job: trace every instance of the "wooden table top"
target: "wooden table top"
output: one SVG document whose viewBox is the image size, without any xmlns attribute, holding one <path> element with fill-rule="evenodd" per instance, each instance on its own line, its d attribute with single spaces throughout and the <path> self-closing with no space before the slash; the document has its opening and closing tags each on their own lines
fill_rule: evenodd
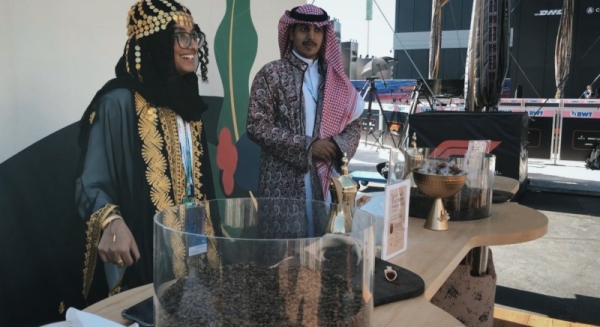
<svg viewBox="0 0 600 327">
<path fill-rule="evenodd" d="M 449 314 L 428 302 L 458 265 L 470 249 L 480 246 L 515 244 L 534 240 L 541 237 L 547 232 L 548 220 L 546 216 L 536 210 L 511 202 L 492 205 L 492 217 L 474 221 L 449 221 L 450 229 L 446 231 L 434 231 L 423 228 L 424 219 L 410 218 L 408 229 L 408 246 L 406 251 L 388 261 L 412 271 L 422 277 L 425 283 L 425 291 L 423 295 L 412 299 L 376 307 L 374 311 L 374 326 L 397 326 L 401 325 L 424 326 L 461 326 L 462 324 Z M 122 310 L 154 294 L 152 285 L 145 285 L 108 298 L 85 309 L 84 310 L 123 324 L 128 324 L 121 317 Z"/>
</svg>

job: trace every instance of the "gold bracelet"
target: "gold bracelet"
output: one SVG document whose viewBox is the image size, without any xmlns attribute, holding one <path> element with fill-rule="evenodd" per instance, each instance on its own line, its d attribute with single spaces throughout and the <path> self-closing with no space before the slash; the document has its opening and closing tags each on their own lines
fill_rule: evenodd
<svg viewBox="0 0 600 327">
<path fill-rule="evenodd" d="M 118 219 L 122 219 L 121 215 L 113 214 L 109 216 L 103 221 L 101 227 L 103 231 L 108 225 L 108 224 L 114 220 Z"/>
<path fill-rule="evenodd" d="M 116 231 L 113 232 L 112 227 L 112 221 L 111 221 L 109 226 L 111 234 L 112 234 L 112 242 L 115 243 L 116 241 L 116 235 L 120 226 L 118 226 Z"/>
</svg>

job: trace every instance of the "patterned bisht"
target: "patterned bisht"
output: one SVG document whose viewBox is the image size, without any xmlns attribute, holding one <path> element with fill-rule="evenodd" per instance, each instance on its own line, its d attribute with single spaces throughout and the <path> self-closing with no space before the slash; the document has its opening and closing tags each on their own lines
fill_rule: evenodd
<svg viewBox="0 0 600 327">
<path fill-rule="evenodd" d="M 280 59 L 267 64 L 257 73 L 252 84 L 247 121 L 247 135 L 262 148 L 261 157 L 258 196 L 276 200 L 263 202 L 260 216 L 259 231 L 264 238 L 302 238 L 323 235 L 328 221 L 328 207 L 314 203 L 310 204 L 311 215 L 307 215 L 305 200 L 324 201 L 329 190 L 331 173 L 335 167 L 340 168 L 343 152 L 350 158 L 354 155 L 360 138 L 360 127 L 357 121 L 350 122 L 356 107 L 358 94 L 344 73 L 339 46 L 327 13 L 320 8 L 307 4 L 285 12 L 278 23 Z M 319 54 L 319 72 L 321 79 L 318 89 L 313 135 L 306 135 L 305 99 L 302 90 L 307 64 L 293 54 L 289 35 L 291 26 L 300 23 L 314 25 L 324 29 L 325 35 Z M 317 139 L 331 139 L 338 147 L 337 159 L 330 163 L 313 160 L 311 146 Z M 263 259 L 277 261 L 286 256 L 285 249 L 276 250 L 262 251 Z M 306 186 L 312 190 L 312 199 L 306 199 Z M 311 185 L 305 185 L 305 176 L 309 172 L 311 177 Z"/>
<path fill-rule="evenodd" d="M 305 199 L 305 187 L 304 176 L 306 172 L 311 171 L 313 200 L 324 201 L 323 187 L 316 170 L 316 162 L 312 160 L 310 144 L 317 140 L 323 112 L 324 82 L 319 87 L 319 92 L 314 135 L 305 135 L 305 123 L 304 100 L 302 92 L 303 77 L 307 64 L 289 52 L 286 59 L 273 61 L 264 66 L 257 74 L 252 85 L 247 124 L 248 136 L 262 148 L 258 193 L 259 197 Z M 273 216 L 274 221 L 264 221 L 261 227 L 266 234 L 278 235 L 280 239 L 286 237 L 306 237 L 307 226 L 300 224 L 294 216 L 301 217 L 300 221 L 304 221 L 305 212 L 304 207 L 300 207 L 293 215 Z M 351 158 L 355 153 L 360 137 L 360 127 L 358 121 L 353 121 L 338 135 L 332 137 L 341 153 L 345 152 Z"/>
</svg>

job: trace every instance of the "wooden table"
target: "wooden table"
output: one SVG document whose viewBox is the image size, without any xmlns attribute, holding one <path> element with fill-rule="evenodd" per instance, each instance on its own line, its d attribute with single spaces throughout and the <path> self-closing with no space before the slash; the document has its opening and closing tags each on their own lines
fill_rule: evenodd
<svg viewBox="0 0 600 327">
<path fill-rule="evenodd" d="M 492 205 L 492 214 L 490 218 L 467 222 L 449 221 L 450 229 L 446 231 L 433 231 L 423 228 L 423 219 L 410 218 L 408 229 L 408 250 L 389 261 L 412 271 L 421 276 L 425 282 L 425 292 L 420 297 L 376 307 L 374 311 L 374 326 L 463 326 L 460 322 L 444 311 L 433 305 L 429 301 L 457 266 L 471 248 L 480 246 L 513 244 L 534 240 L 543 236 L 547 231 L 548 221 L 545 215 L 530 208 L 511 202 Z M 88 307 L 84 310 L 123 324 L 128 324 L 120 316 L 123 309 L 153 295 L 152 285 L 146 285 L 114 296 Z"/>
</svg>

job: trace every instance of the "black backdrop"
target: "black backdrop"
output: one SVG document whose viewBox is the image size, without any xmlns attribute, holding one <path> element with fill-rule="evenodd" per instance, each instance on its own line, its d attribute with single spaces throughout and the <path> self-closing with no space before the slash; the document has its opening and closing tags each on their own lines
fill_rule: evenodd
<svg viewBox="0 0 600 327">
<path fill-rule="evenodd" d="M 551 146 L 554 128 L 553 124 L 554 122 L 552 117 L 534 117 L 533 120 L 529 120 L 528 137 L 528 157 L 532 158 L 551 159 L 551 154 L 552 150 Z"/>
<path fill-rule="evenodd" d="M 554 51 L 560 18 L 553 10 L 561 9 L 563 0 L 523 0 L 518 2 L 511 18 L 513 27 L 513 45 L 511 50 L 517 61 L 531 82 L 529 83 L 512 59 L 510 64 L 511 94 L 514 94 L 517 85 L 523 85 L 523 98 L 537 98 L 534 87 L 542 98 L 553 97 L 556 89 L 554 75 Z M 593 42 L 600 36 L 600 0 L 577 0 L 574 5 L 573 36 L 573 49 L 571 65 L 571 72 L 565 84 L 565 98 L 577 98 L 600 72 L 600 41 L 593 46 Z M 593 12 L 588 14 L 588 8 L 592 8 Z"/>
<path fill-rule="evenodd" d="M 496 174 L 519 180 L 522 187 L 525 183 L 527 178 L 527 165 L 528 153 L 526 148 L 528 138 L 527 134 L 529 118 L 526 112 L 518 113 L 496 112 L 487 113 L 463 112 L 443 112 L 439 111 L 414 114 L 409 117 L 409 134 L 417 133 L 417 147 L 436 147 L 442 142 L 448 140 L 489 140 L 502 142 L 490 153 L 496 156 Z"/>
<path fill-rule="evenodd" d="M 83 256 L 85 252 L 85 224 L 76 212 L 74 191 L 76 168 L 79 152 L 77 144 L 78 124 L 73 124 L 37 142 L 21 152 L 0 164 L 0 326 L 37 326 L 55 321 L 64 320 L 64 314 L 60 313 L 61 302 L 66 308 L 71 307 L 82 309 L 86 306 L 81 292 L 82 284 Z"/>
<path fill-rule="evenodd" d="M 511 80 L 510 94 L 513 95 L 519 84 L 523 86 L 523 98 L 537 98 L 536 90 L 542 98 L 553 97 L 555 93 L 554 64 L 554 52 L 560 16 L 556 11 L 562 9 L 563 0 L 512 0 L 511 5 L 513 10 L 511 16 L 512 40 L 511 52 L 531 82 L 529 83 L 513 59 L 510 59 L 508 76 Z M 600 42 L 591 45 L 600 35 L 600 0 L 576 0 L 574 9 L 572 65 L 576 65 L 567 79 L 565 90 L 565 98 L 577 98 L 600 72 Z M 431 0 L 396 0 L 396 33 L 429 32 L 431 23 Z M 472 5 L 473 0 L 453 0 L 443 8 L 442 27 L 443 31 L 469 30 Z M 461 79 L 464 74 L 467 42 L 463 42 L 460 48 L 442 48 L 440 79 Z M 420 78 L 399 42 L 395 41 L 394 57 L 399 61 L 394 67 L 394 79 Z M 428 44 L 424 43 L 420 49 L 408 49 L 408 53 L 425 78 L 428 74 Z M 600 80 L 593 85 L 600 89 Z M 592 8 L 593 12 L 588 14 L 588 8 Z M 589 49 L 585 58 L 581 59 Z"/>
<path fill-rule="evenodd" d="M 561 143 L 560 152 L 560 160 L 568 160 L 583 161 L 589 157 L 592 148 L 600 138 L 600 119 L 571 118 L 565 115 L 563 118 Z"/>
</svg>

